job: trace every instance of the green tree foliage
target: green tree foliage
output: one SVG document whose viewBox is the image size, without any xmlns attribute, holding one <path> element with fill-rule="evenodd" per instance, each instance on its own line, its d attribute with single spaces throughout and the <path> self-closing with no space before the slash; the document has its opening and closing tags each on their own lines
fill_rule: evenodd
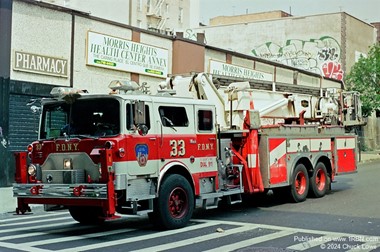
<svg viewBox="0 0 380 252">
<path fill-rule="evenodd" d="M 369 51 L 367 57 L 360 57 L 359 61 L 352 67 L 350 72 L 345 76 L 345 80 L 346 86 L 348 90 L 356 91 L 360 92 L 361 96 L 362 106 L 362 110 L 363 116 L 367 117 L 374 111 L 380 109 L 380 43 L 372 45 Z"/>
</svg>

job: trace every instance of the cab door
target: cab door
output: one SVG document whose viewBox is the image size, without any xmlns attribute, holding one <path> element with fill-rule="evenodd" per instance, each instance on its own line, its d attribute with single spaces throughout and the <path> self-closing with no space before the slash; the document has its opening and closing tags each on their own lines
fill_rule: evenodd
<svg viewBox="0 0 380 252">
<path fill-rule="evenodd" d="M 218 148 L 217 143 L 215 107 L 213 106 L 206 106 L 196 105 L 195 108 L 196 129 L 197 137 L 197 144 L 196 149 L 197 157 L 195 161 L 194 166 L 197 172 L 196 181 L 196 185 L 198 186 L 200 195 L 214 192 L 218 190 L 222 185 L 219 184 L 218 167 L 217 158 L 217 154 Z"/>
<path fill-rule="evenodd" d="M 196 137 L 194 128 L 193 111 L 192 105 L 180 104 L 159 103 L 161 104 L 157 104 L 157 111 L 158 115 L 157 126 L 160 127 L 160 141 L 159 154 L 160 158 L 163 162 L 162 165 L 169 163 L 167 162 L 177 161 L 188 167 L 190 164 L 190 158 L 194 153 L 196 146 Z"/>
<path fill-rule="evenodd" d="M 177 103 L 168 104 L 168 103 L 157 105 L 159 119 L 157 124 L 161 129 L 161 144 L 159 148 L 159 152 L 161 163 L 161 169 L 171 168 L 178 165 L 186 168 L 193 178 L 196 196 L 203 193 L 215 192 L 218 187 L 217 163 L 216 158 L 217 148 L 217 144 L 215 124 L 215 115 L 214 106 L 204 106 L 200 108 L 201 105 Z"/>
<path fill-rule="evenodd" d="M 217 143 L 215 121 L 215 111 L 214 107 L 196 106 L 195 113 L 197 138 L 197 146 L 196 151 L 199 155 L 199 167 L 201 172 L 208 172 L 217 171 L 217 165 L 216 161 L 217 151 Z"/>
<path fill-rule="evenodd" d="M 158 155 L 159 143 L 158 139 L 157 128 L 152 121 L 152 103 L 148 102 L 142 103 L 130 102 L 126 104 L 126 125 L 127 129 L 130 133 L 127 138 L 127 146 L 125 151 L 129 161 L 128 169 L 128 174 L 136 176 L 141 175 L 150 175 L 154 174 L 158 175 L 159 159 Z M 138 117 L 139 115 L 144 115 L 144 120 Z"/>
</svg>

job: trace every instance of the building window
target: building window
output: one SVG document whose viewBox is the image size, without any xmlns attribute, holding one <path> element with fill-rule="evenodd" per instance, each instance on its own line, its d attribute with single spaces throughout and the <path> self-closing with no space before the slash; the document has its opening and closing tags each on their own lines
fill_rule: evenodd
<svg viewBox="0 0 380 252">
<path fill-rule="evenodd" d="M 179 20 L 178 18 L 179 23 L 181 23 L 182 25 L 183 21 L 183 8 L 179 8 Z"/>
<path fill-rule="evenodd" d="M 162 9 L 160 4 L 158 11 L 158 16 L 162 16 Z"/>
<path fill-rule="evenodd" d="M 137 8 L 140 13 L 142 11 L 143 1 L 144 0 L 138 0 L 138 4 Z"/>
<path fill-rule="evenodd" d="M 147 13 L 151 13 L 150 12 L 152 8 L 152 4 L 151 0 L 147 0 Z"/>
</svg>

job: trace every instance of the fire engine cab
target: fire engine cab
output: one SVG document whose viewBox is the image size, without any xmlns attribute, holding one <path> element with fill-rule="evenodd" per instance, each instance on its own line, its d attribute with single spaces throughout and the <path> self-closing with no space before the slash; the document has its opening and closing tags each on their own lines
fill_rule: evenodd
<svg viewBox="0 0 380 252">
<path fill-rule="evenodd" d="M 180 228 L 187 224 L 195 207 L 216 208 L 222 199 L 231 204 L 241 202 L 243 194 L 251 194 L 282 188 L 287 190 L 292 201 L 301 202 L 309 195 L 323 198 L 337 174 L 355 172 L 357 168 L 357 139 L 354 133 L 346 133 L 345 127 L 361 123 L 359 94 L 325 90 L 322 97 L 307 95 L 254 90 L 246 83 L 233 83 L 228 86 L 217 89 L 210 76 L 203 72 L 190 76 L 169 78 L 159 91 L 153 92 L 145 85 L 139 85 L 130 81 L 114 81 L 110 83 L 111 94 L 89 94 L 79 90 L 60 87 L 52 89 L 52 97 L 42 99 L 38 140 L 29 145 L 26 152 L 16 152 L 16 174 L 13 192 L 18 201 L 16 212 L 22 214 L 30 210 L 30 204 L 58 205 L 65 206 L 76 221 L 87 224 L 117 218 L 117 214 L 138 214 L 147 213 L 153 223 L 164 229 Z"/>
</svg>

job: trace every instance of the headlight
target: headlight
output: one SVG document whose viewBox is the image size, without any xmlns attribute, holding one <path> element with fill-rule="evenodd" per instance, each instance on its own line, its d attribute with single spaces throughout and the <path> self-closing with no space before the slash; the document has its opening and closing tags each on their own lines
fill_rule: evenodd
<svg viewBox="0 0 380 252">
<path fill-rule="evenodd" d="M 27 171 L 30 176 L 35 176 L 36 174 L 37 169 L 35 165 L 31 164 L 28 166 L 28 170 Z"/>
<path fill-rule="evenodd" d="M 68 159 L 64 159 L 63 162 L 63 168 L 66 169 L 72 169 L 72 159 L 70 158 L 66 158 Z"/>
</svg>

